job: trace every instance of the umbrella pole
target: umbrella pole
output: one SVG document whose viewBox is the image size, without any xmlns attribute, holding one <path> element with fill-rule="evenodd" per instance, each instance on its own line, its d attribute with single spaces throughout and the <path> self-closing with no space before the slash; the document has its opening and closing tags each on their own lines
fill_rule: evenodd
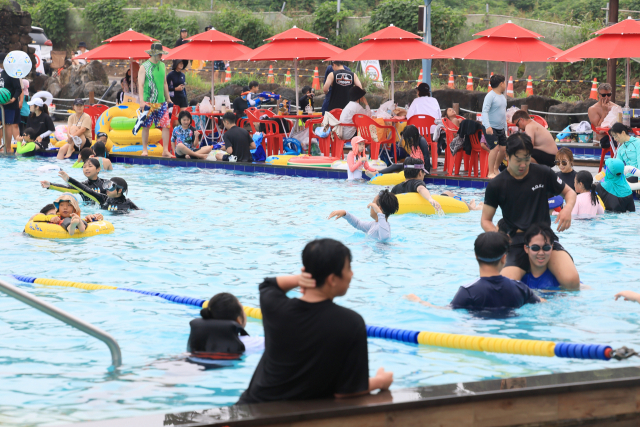
<svg viewBox="0 0 640 427">
<path fill-rule="evenodd" d="M 393 60 L 391 60 L 391 99 L 393 104 L 395 102 L 394 97 L 395 93 L 394 88 L 394 69 L 395 61 Z"/>
<path fill-rule="evenodd" d="M 505 61 L 504 64 L 504 73 L 505 83 L 508 84 L 508 79 L 507 79 L 509 71 L 508 68 L 508 62 Z M 504 95 L 508 102 L 508 100 L 507 91 L 505 89 Z"/>
<path fill-rule="evenodd" d="M 630 82 L 630 58 L 626 58 L 626 71 L 625 92 L 625 108 L 629 108 L 629 102 Z"/>
<path fill-rule="evenodd" d="M 294 59 L 294 64 L 295 78 L 294 76 L 295 81 L 295 85 L 296 109 L 296 114 L 300 111 L 299 104 L 299 100 L 298 81 L 298 58 Z"/>
<path fill-rule="evenodd" d="M 214 76 L 215 72 L 214 69 L 214 61 L 211 61 L 212 65 L 211 84 L 212 84 L 211 93 L 211 98 L 213 104 L 214 95 L 214 91 L 215 81 Z"/>
</svg>

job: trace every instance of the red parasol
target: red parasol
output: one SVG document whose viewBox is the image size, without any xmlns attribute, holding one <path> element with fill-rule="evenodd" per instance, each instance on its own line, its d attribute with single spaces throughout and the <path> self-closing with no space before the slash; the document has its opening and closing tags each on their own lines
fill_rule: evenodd
<svg viewBox="0 0 640 427">
<path fill-rule="evenodd" d="M 115 42 L 102 45 L 73 58 L 74 59 L 103 60 L 141 60 L 148 59 L 149 55 L 145 51 L 150 49 L 151 42 L 134 41 L 132 42 Z M 163 46 L 163 49 L 168 52 L 172 52 L 172 49 Z M 162 57 L 166 59 L 166 55 Z"/>
<path fill-rule="evenodd" d="M 396 60 L 406 60 L 427 58 L 436 53 L 443 52 L 438 48 L 420 41 L 421 37 L 392 25 L 362 38 L 365 41 L 337 55 L 331 57 L 330 60 L 339 61 L 356 61 L 377 59 L 386 60 L 391 60 L 391 99 L 394 100 L 394 64 Z"/>
<path fill-rule="evenodd" d="M 298 77 L 298 60 L 323 60 L 340 53 L 344 51 L 320 40 L 325 38 L 298 28 L 294 27 L 270 38 L 266 39 L 269 43 L 259 47 L 249 54 L 238 57 L 236 60 L 247 60 L 251 61 L 272 60 L 294 60 L 295 80 L 296 106 L 299 106 Z"/>
<path fill-rule="evenodd" d="M 220 60 L 233 60 L 242 55 L 247 55 L 252 54 L 253 50 L 241 44 L 243 41 L 212 28 L 208 31 L 193 36 L 187 39 L 189 42 L 182 45 L 172 50 L 166 59 L 171 60 L 175 59 L 186 60 L 205 60 L 209 61 Z M 212 84 L 211 95 L 213 101 L 214 91 L 214 70 L 212 66 Z"/>
<path fill-rule="evenodd" d="M 629 17 L 629 18 L 618 23 L 595 32 L 598 36 L 571 48 L 555 56 L 556 61 L 561 61 L 568 57 L 609 59 L 616 58 L 626 58 L 626 62 L 625 107 L 629 108 L 630 76 L 630 58 L 640 56 L 640 23 Z"/>
</svg>

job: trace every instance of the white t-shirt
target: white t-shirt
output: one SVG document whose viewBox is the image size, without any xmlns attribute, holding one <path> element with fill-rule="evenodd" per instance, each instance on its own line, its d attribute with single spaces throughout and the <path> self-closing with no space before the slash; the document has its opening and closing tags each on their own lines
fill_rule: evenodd
<svg viewBox="0 0 640 427">
<path fill-rule="evenodd" d="M 438 102 L 435 98 L 427 96 L 415 98 L 412 103 L 407 113 L 407 119 L 409 119 L 415 115 L 426 115 L 434 117 L 436 119 L 441 119 L 441 112 L 440 107 Z"/>
<path fill-rule="evenodd" d="M 77 61 L 79 65 L 83 65 L 87 64 L 86 60 L 82 59 L 79 59 L 75 61 Z M 77 56 L 82 55 L 83 53 L 82 51 L 77 51 Z M 87 52 L 83 52 L 85 53 Z"/>
</svg>

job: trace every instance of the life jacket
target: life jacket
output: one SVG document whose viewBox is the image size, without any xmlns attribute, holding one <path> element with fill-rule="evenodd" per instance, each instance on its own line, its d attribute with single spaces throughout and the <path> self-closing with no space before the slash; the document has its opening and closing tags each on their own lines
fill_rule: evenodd
<svg viewBox="0 0 640 427">
<path fill-rule="evenodd" d="M 195 319 L 190 322 L 191 331 L 187 346 L 187 351 L 191 352 L 194 357 L 218 360 L 238 359 L 245 351 L 245 346 L 239 338 L 239 334 L 244 336 L 249 335 L 236 321 L 226 320 L 204 319 Z"/>
</svg>

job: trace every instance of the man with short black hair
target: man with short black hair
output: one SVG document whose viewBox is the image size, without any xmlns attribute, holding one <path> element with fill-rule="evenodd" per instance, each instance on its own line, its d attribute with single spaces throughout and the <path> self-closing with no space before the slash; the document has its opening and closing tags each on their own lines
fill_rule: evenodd
<svg viewBox="0 0 640 427">
<path fill-rule="evenodd" d="M 488 162 L 489 163 L 488 178 L 492 178 L 499 173 L 499 166 L 504 159 L 505 151 L 507 126 L 506 113 L 507 102 L 504 93 L 506 89 L 505 77 L 501 75 L 493 75 L 490 79 L 490 83 L 492 90 L 485 96 L 483 104 L 481 117 L 485 130 L 485 135 L 490 151 Z"/>
<path fill-rule="evenodd" d="M 405 181 L 394 186 L 391 191 L 392 193 L 397 195 L 407 193 L 418 193 L 427 201 L 431 204 L 438 213 L 442 213 L 442 208 L 438 202 L 432 197 L 425 184 L 424 179 L 428 172 L 424 167 L 424 162 L 423 160 L 411 157 L 407 157 L 404 161 L 404 171 Z"/>
<path fill-rule="evenodd" d="M 533 147 L 530 137 L 522 132 L 510 136 L 507 141 L 506 151 L 509 161 L 507 169 L 490 181 L 486 189 L 481 221 L 482 228 L 488 232 L 499 231 L 492 221 L 499 206 L 501 209 L 505 226 L 504 231 L 512 238 L 511 249 L 502 275 L 519 281 L 530 268 L 529 259 L 524 249 L 524 233 L 533 224 L 539 223 L 551 225 L 548 200 L 550 196 L 562 195 L 565 200 L 565 205 L 555 221 L 558 225 L 558 231 L 562 232 L 571 226 L 571 213 L 576 201 L 576 193 L 568 186 L 548 167 L 530 163 Z M 571 257 L 557 240 L 553 242 L 554 249 L 548 267 L 551 272 L 565 289 L 579 289 L 579 275 Z"/>
<path fill-rule="evenodd" d="M 174 48 L 178 47 L 188 42 L 184 39 L 188 38 L 188 32 L 186 28 L 182 28 L 180 32 L 180 36 L 179 38 L 176 42 Z"/>
<path fill-rule="evenodd" d="M 520 131 L 524 131 L 531 139 L 534 148 L 532 154 L 532 162 L 544 165 L 553 168 L 555 165 L 555 161 L 558 150 L 555 140 L 549 131 L 530 117 L 526 111 L 518 110 L 512 115 L 512 123 L 518 127 Z"/>
<path fill-rule="evenodd" d="M 362 85 L 357 76 L 357 75 L 345 68 L 342 62 L 338 61 L 332 61 L 333 70 L 327 77 L 323 89 L 326 95 L 331 89 L 331 98 L 327 110 L 330 111 L 334 109 L 343 109 L 350 101 L 349 94 L 351 89 L 354 85 L 362 88 Z"/>
<path fill-rule="evenodd" d="M 256 148 L 256 144 L 245 129 L 236 126 L 236 115 L 230 111 L 223 114 L 223 124 L 226 130 L 223 135 L 224 145 L 224 149 L 227 154 L 217 153 L 215 159 L 225 161 L 252 162 L 251 150 Z"/>
<path fill-rule="evenodd" d="M 238 403 L 245 404 L 276 401 L 356 397 L 377 389 L 387 390 L 393 381 L 393 374 L 380 368 L 375 377 L 369 378 L 367 338 L 366 326 L 361 316 L 355 312 L 334 303 L 333 298 L 346 295 L 353 274 L 351 267 L 351 253 L 345 245 L 333 239 L 318 239 L 307 244 L 302 253 L 303 273 L 299 275 L 266 278 L 259 287 L 265 337 L 265 350 L 247 389 L 241 396 Z M 290 298 L 285 294 L 298 286 L 302 292 L 302 298 Z"/>
</svg>

